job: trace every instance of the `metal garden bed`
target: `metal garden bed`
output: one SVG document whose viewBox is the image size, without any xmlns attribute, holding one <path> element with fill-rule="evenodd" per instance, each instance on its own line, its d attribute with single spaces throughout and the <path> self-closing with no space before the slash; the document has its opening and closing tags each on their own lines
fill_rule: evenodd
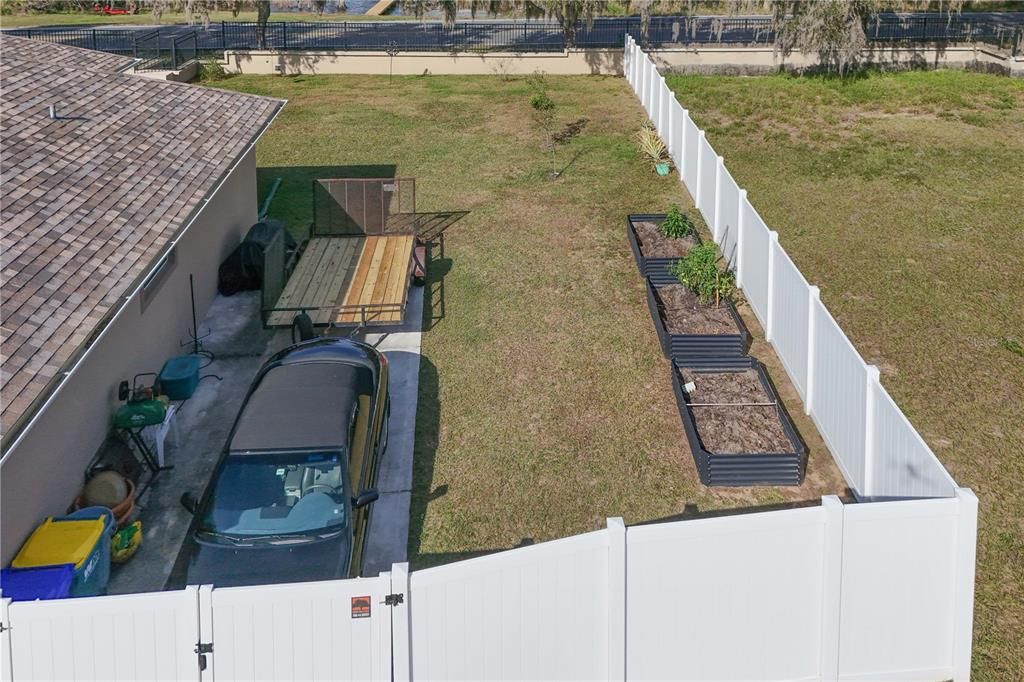
<svg viewBox="0 0 1024 682">
<path fill-rule="evenodd" d="M 785 486 L 801 485 L 806 469 L 807 451 L 763 366 L 752 357 L 695 360 L 690 362 L 672 361 L 672 380 L 678 408 L 701 481 L 704 485 L 721 487 L 762 485 Z M 789 451 L 768 453 L 748 452 L 718 454 L 711 451 L 705 444 L 695 411 L 715 408 L 765 410 L 775 413 L 790 445 Z M 741 404 L 734 406 L 706 405 L 694 400 L 685 392 L 680 373 L 682 367 L 695 374 L 718 374 L 754 371 L 769 401 L 748 406 Z"/>
<path fill-rule="evenodd" d="M 751 341 L 750 335 L 732 303 L 726 301 L 725 306 L 736 327 L 736 334 L 684 334 L 670 333 L 662 317 L 664 306 L 657 290 L 658 285 L 679 284 L 674 278 L 668 282 L 655 282 L 649 276 L 646 281 L 648 306 L 665 358 L 684 361 L 714 358 L 737 358 L 745 356 Z"/>
<path fill-rule="evenodd" d="M 670 272 L 671 265 L 680 259 L 677 257 L 645 257 L 642 252 L 639 239 L 636 231 L 635 224 L 641 222 L 653 222 L 660 223 L 666 218 L 666 214 L 629 214 L 627 218 L 627 235 L 633 255 L 641 275 L 648 278 L 656 284 L 674 283 L 677 279 Z M 703 243 L 700 237 L 695 231 L 692 236 L 697 244 Z"/>
</svg>

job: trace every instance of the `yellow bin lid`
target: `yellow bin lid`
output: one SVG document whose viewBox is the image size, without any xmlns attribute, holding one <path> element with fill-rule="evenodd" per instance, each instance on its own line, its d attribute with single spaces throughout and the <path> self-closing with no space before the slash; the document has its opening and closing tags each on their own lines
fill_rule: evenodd
<svg viewBox="0 0 1024 682">
<path fill-rule="evenodd" d="M 105 518 L 82 520 L 68 520 L 56 521 L 51 517 L 35 529 L 12 562 L 13 568 L 23 568 L 63 564 L 74 564 L 76 569 L 80 568 L 91 553 L 105 530 Z"/>
</svg>

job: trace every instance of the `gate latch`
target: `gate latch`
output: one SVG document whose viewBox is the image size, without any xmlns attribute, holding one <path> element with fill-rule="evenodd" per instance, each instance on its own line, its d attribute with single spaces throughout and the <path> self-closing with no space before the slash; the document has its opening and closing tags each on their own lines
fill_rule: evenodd
<svg viewBox="0 0 1024 682">
<path fill-rule="evenodd" d="M 395 606 L 404 603 L 404 593 L 395 593 L 393 594 L 389 594 L 385 596 L 384 604 L 387 606 Z"/>
<path fill-rule="evenodd" d="M 211 654 L 213 651 L 213 643 L 207 643 L 197 642 L 194 652 L 198 655 L 199 671 L 206 671 L 207 665 L 206 654 Z"/>
</svg>

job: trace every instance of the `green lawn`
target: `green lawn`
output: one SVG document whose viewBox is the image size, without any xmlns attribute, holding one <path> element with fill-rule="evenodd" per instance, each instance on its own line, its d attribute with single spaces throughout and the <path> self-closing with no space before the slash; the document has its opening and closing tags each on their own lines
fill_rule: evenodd
<svg viewBox="0 0 1024 682">
<path fill-rule="evenodd" d="M 790 393 L 789 405 L 813 451 L 808 483 L 797 489 L 710 490 L 699 484 L 671 391 L 669 369 L 660 352 L 625 236 L 625 214 L 665 209 L 671 201 L 688 202 L 675 176 L 661 180 L 639 157 L 633 140 L 642 112 L 622 78 L 570 77 L 549 79 L 560 123 L 588 118 L 583 134 L 557 154 L 563 176 L 552 182 L 540 135 L 530 120 L 529 91 L 524 81 L 484 77 L 403 77 L 394 79 L 361 76 L 232 77 L 216 85 L 289 99 L 288 106 L 257 147 L 262 194 L 276 176 L 284 179 L 270 212 L 297 227 L 310 220 L 310 182 L 317 177 L 400 175 L 416 177 L 419 209 L 469 211 L 448 233 L 446 257 L 430 267 L 434 307 L 439 314 L 440 279 L 444 285 L 444 318 L 431 320 L 424 336 L 410 546 L 411 562 L 421 566 L 475 553 L 561 537 L 602 527 L 607 517 L 620 515 L 633 522 L 728 507 L 779 504 L 844 490 L 840 475 Z M 775 379 L 786 387 L 776 366 Z"/>
<path fill-rule="evenodd" d="M 872 76 L 851 81 L 780 76 L 767 78 L 669 77 L 669 82 L 768 223 L 809 280 L 821 286 L 823 299 L 867 361 L 879 365 L 885 385 L 959 483 L 972 488 L 981 499 L 975 639 L 975 677 L 980 680 L 1024 679 L 1024 350 L 1024 117 L 1024 81 L 953 71 Z"/>
</svg>

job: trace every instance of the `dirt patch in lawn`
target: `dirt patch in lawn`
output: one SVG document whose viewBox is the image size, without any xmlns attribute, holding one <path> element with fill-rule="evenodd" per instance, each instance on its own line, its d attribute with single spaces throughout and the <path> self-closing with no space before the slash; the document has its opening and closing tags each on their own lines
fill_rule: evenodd
<svg viewBox="0 0 1024 682">
<path fill-rule="evenodd" d="M 662 233 L 659 224 L 652 221 L 642 221 L 633 223 L 641 253 L 645 257 L 649 258 L 676 257 L 680 258 L 686 255 L 697 244 L 697 240 L 692 236 L 688 236 L 680 238 L 669 238 Z"/>
<path fill-rule="evenodd" d="M 697 433 L 705 449 L 714 454 L 748 454 L 793 452 L 793 445 L 787 436 L 775 406 L 750 405 L 775 402 L 775 397 L 764 390 L 756 371 L 709 373 L 693 372 L 684 368 L 678 371 L 684 384 L 694 382 L 695 388 L 689 396 Z M 707 403 L 728 404 L 721 406 L 700 406 Z"/>
<path fill-rule="evenodd" d="M 670 284 L 656 288 L 662 303 L 660 314 L 668 332 L 674 334 L 726 335 L 741 333 L 726 305 L 714 306 L 702 305 L 696 295 L 683 285 Z"/>
</svg>

